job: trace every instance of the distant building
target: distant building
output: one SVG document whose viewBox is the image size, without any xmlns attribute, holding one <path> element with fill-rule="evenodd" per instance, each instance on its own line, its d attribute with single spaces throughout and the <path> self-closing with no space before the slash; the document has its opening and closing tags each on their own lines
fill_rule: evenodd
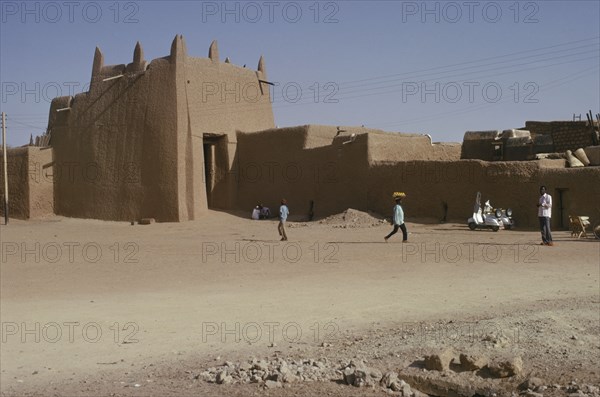
<svg viewBox="0 0 600 397">
<path fill-rule="evenodd" d="M 527 121 L 524 129 L 514 129 L 501 131 L 497 130 L 485 131 L 467 131 L 464 136 L 461 154 L 461 159 L 477 159 L 489 161 L 523 161 L 536 159 L 536 155 L 543 153 L 565 152 L 569 150 L 574 151 L 581 148 L 597 145 L 597 125 L 591 126 L 585 121 Z"/>
</svg>

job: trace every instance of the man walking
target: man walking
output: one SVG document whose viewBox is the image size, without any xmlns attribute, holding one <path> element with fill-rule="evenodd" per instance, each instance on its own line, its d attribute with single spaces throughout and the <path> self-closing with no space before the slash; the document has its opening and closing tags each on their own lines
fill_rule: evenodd
<svg viewBox="0 0 600 397">
<path fill-rule="evenodd" d="M 408 233 L 404 221 L 404 212 L 402 206 L 401 207 L 403 197 L 406 197 L 406 194 L 402 192 L 395 192 L 393 196 L 396 202 L 396 204 L 393 209 L 393 226 L 394 228 L 384 239 L 385 242 L 398 231 L 399 227 L 402 230 L 403 238 L 402 242 L 405 243 L 407 242 Z"/>
<path fill-rule="evenodd" d="M 287 219 L 289 212 L 286 199 L 282 199 L 281 201 L 281 205 L 279 211 L 279 219 L 278 230 L 279 234 L 282 238 L 281 237 L 281 241 L 287 241 L 287 237 L 285 229 L 285 223 Z"/>
<path fill-rule="evenodd" d="M 554 246 L 551 233 L 550 223 L 551 217 L 552 199 L 551 195 L 547 194 L 545 186 L 540 186 L 540 197 L 537 205 L 538 209 L 538 216 L 542 238 L 542 245 Z"/>
</svg>

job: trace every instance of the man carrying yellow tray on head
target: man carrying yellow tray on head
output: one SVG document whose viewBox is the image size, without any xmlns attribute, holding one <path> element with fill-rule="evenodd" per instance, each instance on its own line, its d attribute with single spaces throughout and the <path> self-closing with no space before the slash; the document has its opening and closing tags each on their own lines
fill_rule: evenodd
<svg viewBox="0 0 600 397">
<path fill-rule="evenodd" d="M 393 223 L 394 229 L 383 239 L 387 242 L 388 239 L 397 232 L 399 228 L 402 230 L 403 236 L 403 243 L 407 242 L 408 233 L 404 221 L 404 212 L 402 206 L 401 207 L 402 199 L 407 195 L 403 192 L 396 192 L 392 195 L 395 200 L 396 204 L 393 209 Z"/>
</svg>

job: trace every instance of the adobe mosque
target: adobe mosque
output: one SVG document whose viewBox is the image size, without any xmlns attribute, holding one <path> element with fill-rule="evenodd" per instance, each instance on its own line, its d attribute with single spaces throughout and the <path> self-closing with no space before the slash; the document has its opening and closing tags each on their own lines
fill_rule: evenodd
<svg viewBox="0 0 600 397">
<path fill-rule="evenodd" d="M 47 132 L 29 145 L 8 151 L 9 215 L 16 218 L 33 219 L 55 214 L 70 217 L 125 221 L 153 218 L 160 222 L 198 221 L 209 208 L 250 211 L 259 202 L 274 208 L 282 197 L 287 197 L 294 220 L 325 216 L 351 208 L 388 214 L 392 204 L 391 193 L 400 190 L 409 193 L 405 205 L 409 219 L 465 222 L 471 214 L 477 190 L 496 207 L 512 207 L 519 226 L 537 226 L 536 204 L 539 185 L 545 184 L 554 198 L 553 227 L 567 228 L 569 214 L 588 215 L 594 224 L 600 221 L 600 149 L 596 123 L 583 121 L 527 122 L 524 128 L 502 131 L 467 132 L 462 144 L 432 142 L 427 134 L 390 133 L 361 127 L 308 125 L 286 128 L 275 128 L 269 85 L 264 59 L 260 57 L 256 71 L 220 60 L 217 42 L 211 43 L 207 58 L 189 57 L 183 36 L 175 36 L 168 56 L 146 62 L 140 43 L 135 46 L 132 63 L 105 66 L 101 50 L 95 49 L 89 92 L 56 98 L 51 103 Z M 573 152 L 584 164 L 575 162 Z"/>
</svg>

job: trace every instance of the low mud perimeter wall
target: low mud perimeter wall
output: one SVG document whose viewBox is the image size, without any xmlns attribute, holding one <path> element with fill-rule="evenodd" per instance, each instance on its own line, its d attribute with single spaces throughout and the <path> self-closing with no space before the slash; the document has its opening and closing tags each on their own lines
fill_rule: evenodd
<svg viewBox="0 0 600 397">
<path fill-rule="evenodd" d="M 9 208 L 9 217 L 20 219 L 35 219 L 54 214 L 54 204 L 53 185 L 54 181 L 53 168 L 53 156 L 52 149 L 47 147 L 42 148 L 30 146 L 9 149 L 7 155 L 7 169 Z M 3 162 L 0 160 L 0 215 L 4 217 L 4 177 Z"/>
<path fill-rule="evenodd" d="M 350 145 L 335 145 L 307 150 L 293 150 L 293 139 L 289 135 L 280 142 L 265 142 L 261 153 L 243 150 L 244 142 L 239 155 L 239 165 L 235 175 L 239 187 L 238 208 L 250 211 L 258 202 L 277 210 L 280 198 L 287 198 L 292 220 L 307 220 L 312 212 L 315 217 L 324 217 L 352 208 L 364 211 L 371 210 L 386 216 L 390 215 L 394 204 L 391 193 L 402 190 L 408 195 L 403 204 L 407 220 L 435 222 L 448 221 L 465 223 L 472 214 L 476 193 L 481 192 L 483 201 L 489 199 L 495 208 L 513 208 L 517 228 L 536 228 L 538 224 L 536 204 L 539 196 L 539 185 L 545 185 L 554 198 L 552 225 L 557 229 L 568 228 L 568 215 L 589 215 L 593 223 L 600 222 L 600 208 L 595 200 L 600 194 L 600 167 L 563 168 L 564 161 L 554 164 L 548 164 L 541 161 L 513 162 L 488 162 L 477 160 L 439 161 L 382 161 L 370 163 L 367 159 L 367 143 L 359 137 Z"/>
<path fill-rule="evenodd" d="M 407 218 L 424 218 L 434 221 L 446 220 L 466 223 L 467 218 L 472 215 L 477 190 L 482 193 L 482 204 L 488 199 L 495 208 L 512 208 L 516 222 L 518 227 L 536 228 L 538 224 L 536 204 L 539 196 L 539 185 L 545 185 L 554 199 L 552 222 L 556 229 L 569 227 L 568 215 L 589 215 L 593 222 L 600 222 L 600 210 L 596 198 L 600 196 L 600 167 L 582 169 L 562 168 L 544 168 L 540 162 L 487 162 L 475 160 L 447 161 L 432 162 L 418 161 L 395 163 L 382 163 L 373 165 L 370 170 L 367 186 L 370 209 L 386 214 L 390 212 L 393 205 L 391 195 L 393 191 L 404 191 L 408 195 L 403 204 Z"/>
</svg>

